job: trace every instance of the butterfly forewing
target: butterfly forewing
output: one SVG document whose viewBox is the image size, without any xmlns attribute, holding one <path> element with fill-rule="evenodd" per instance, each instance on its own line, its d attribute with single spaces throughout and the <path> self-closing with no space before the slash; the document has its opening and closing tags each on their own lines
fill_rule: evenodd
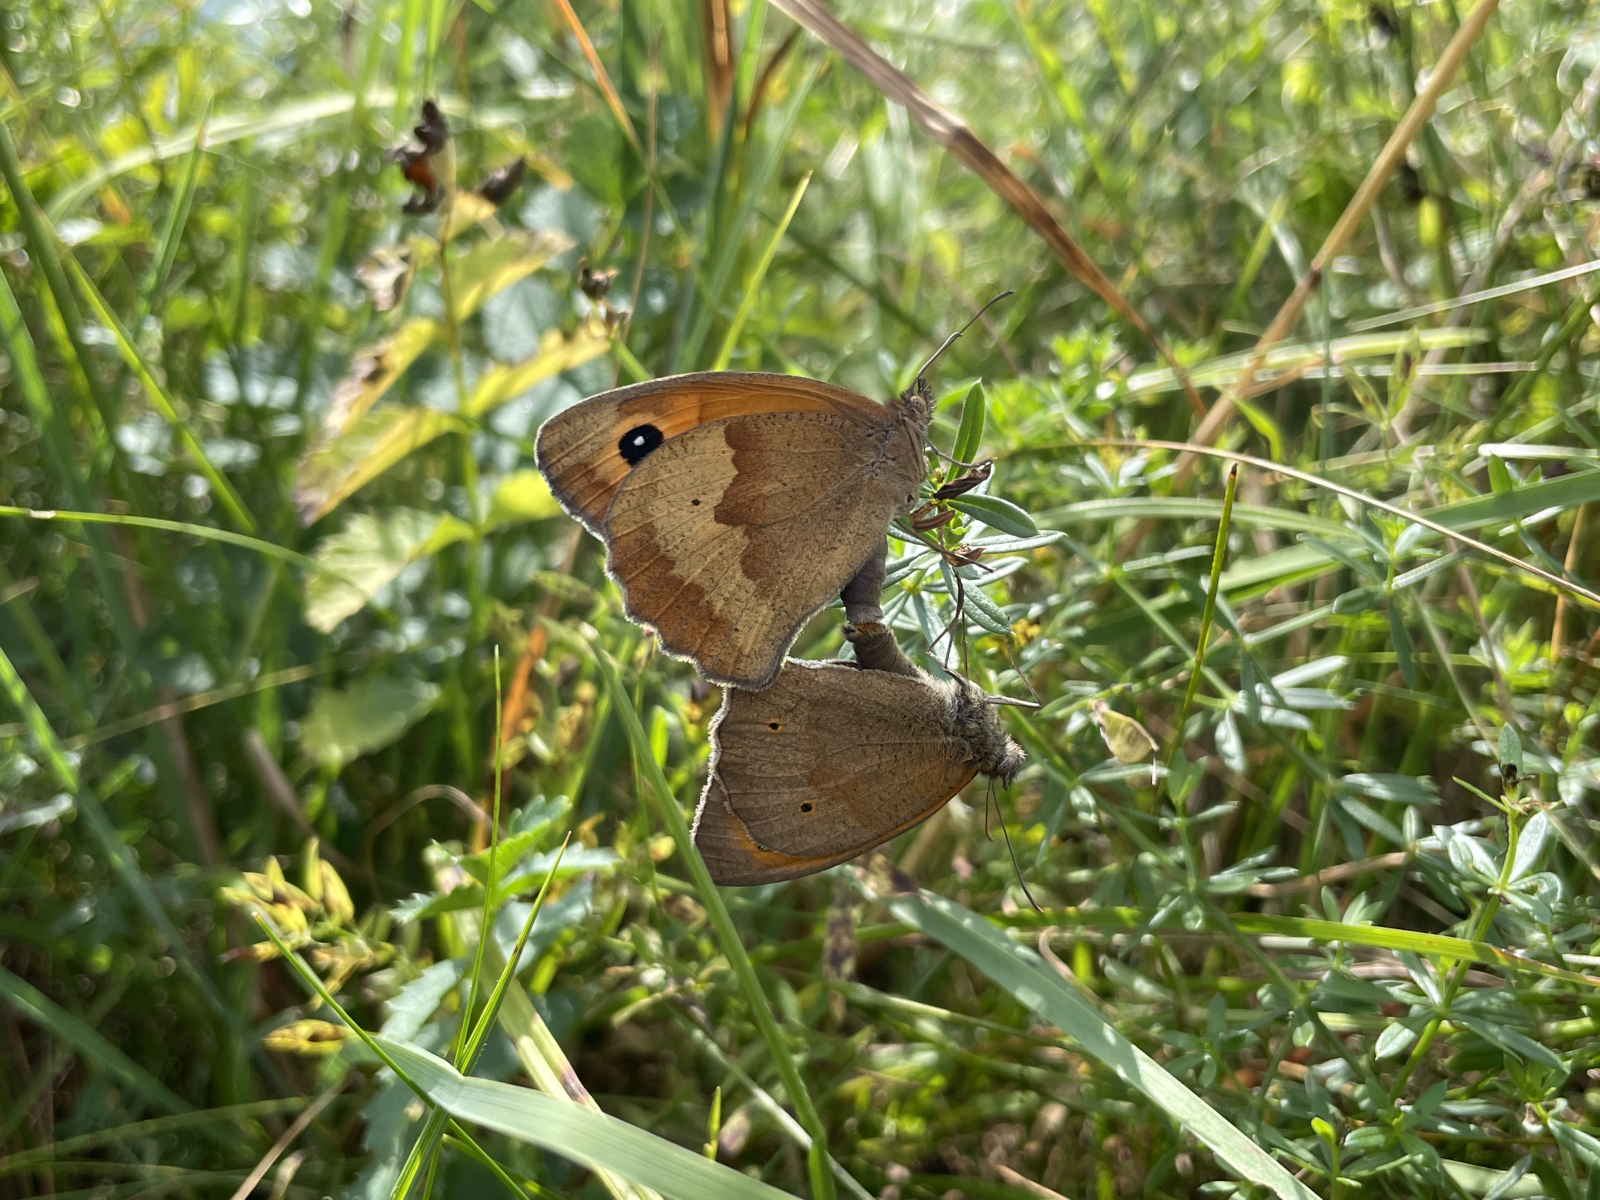
<svg viewBox="0 0 1600 1200">
<path fill-rule="evenodd" d="M 535 458 L 559 502 L 593 532 L 601 534 L 604 517 L 619 483 L 656 448 L 696 426 L 734 416 L 770 412 L 854 412 L 865 420 L 883 420 L 884 406 L 835 385 L 785 375 L 735 372 L 708 372 L 667 378 L 616 389 L 585 400 L 550 419 L 539 429 Z"/>
<path fill-rule="evenodd" d="M 654 628 L 667 651 L 693 658 L 708 678 L 747 687 L 766 686 L 803 621 L 834 597 L 883 543 L 885 529 L 903 501 L 904 482 L 872 476 L 859 420 L 834 413 L 784 412 L 732 418 L 695 427 L 663 444 L 635 467 L 617 489 L 603 525 L 609 546 L 607 569 L 620 584 L 629 616 Z"/>
</svg>

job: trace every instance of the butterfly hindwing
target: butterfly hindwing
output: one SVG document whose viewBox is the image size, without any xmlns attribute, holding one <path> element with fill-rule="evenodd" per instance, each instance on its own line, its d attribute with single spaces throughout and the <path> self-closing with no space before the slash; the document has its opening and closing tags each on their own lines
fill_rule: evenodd
<svg viewBox="0 0 1600 1200">
<path fill-rule="evenodd" d="M 733 884 L 763 882 L 803 875 L 857 855 L 927 818 L 976 775 L 978 766 L 949 735 L 945 688 L 926 679 L 858 669 L 850 665 L 789 663 L 770 688 L 760 692 L 729 691 L 713 729 L 715 750 L 710 777 L 697 815 L 695 839 L 718 882 Z"/>
</svg>

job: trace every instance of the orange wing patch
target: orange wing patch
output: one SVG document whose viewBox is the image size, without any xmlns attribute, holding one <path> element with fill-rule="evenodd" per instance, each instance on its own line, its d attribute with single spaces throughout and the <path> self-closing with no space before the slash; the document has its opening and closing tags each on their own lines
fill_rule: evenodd
<svg viewBox="0 0 1600 1200">
<path fill-rule="evenodd" d="M 787 375 L 743 372 L 706 372 L 659 379 L 618 389 L 589 398 L 550 419 L 539 429 L 535 457 L 558 502 L 597 535 L 618 485 L 639 461 L 663 442 L 697 426 L 735 416 L 771 412 L 837 412 L 868 421 L 882 421 L 888 414 L 883 405 L 835 385 Z"/>
</svg>

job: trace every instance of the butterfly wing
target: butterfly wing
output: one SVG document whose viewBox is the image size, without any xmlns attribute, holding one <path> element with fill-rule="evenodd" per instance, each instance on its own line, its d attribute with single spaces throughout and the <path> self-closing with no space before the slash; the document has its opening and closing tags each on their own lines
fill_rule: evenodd
<svg viewBox="0 0 1600 1200">
<path fill-rule="evenodd" d="M 654 628 L 667 651 L 694 660 L 707 678 L 751 689 L 769 684 L 799 627 L 840 590 L 881 546 L 889 522 L 915 492 L 922 461 L 893 425 L 872 426 L 839 413 L 775 412 L 737 417 L 696 427 L 666 442 L 637 465 L 617 489 L 602 526 L 608 545 L 608 570 L 621 587 L 628 616 Z"/>
<path fill-rule="evenodd" d="M 867 421 L 883 421 L 886 409 L 874 401 L 834 385 L 787 375 L 744 372 L 706 372 L 659 379 L 608 391 L 578 403 L 546 421 L 536 437 L 536 461 L 561 505 L 597 536 L 619 483 L 657 447 L 697 426 L 735 416 L 769 412 L 851 413 Z"/>
<path fill-rule="evenodd" d="M 948 700 L 939 686 L 927 680 L 835 664 L 789 663 L 764 692 L 730 690 L 714 724 L 711 772 L 696 815 L 694 839 L 717 883 L 743 885 L 794 878 L 852 858 L 927 818 L 975 776 L 978 767 L 946 733 L 942 719 Z"/>
</svg>

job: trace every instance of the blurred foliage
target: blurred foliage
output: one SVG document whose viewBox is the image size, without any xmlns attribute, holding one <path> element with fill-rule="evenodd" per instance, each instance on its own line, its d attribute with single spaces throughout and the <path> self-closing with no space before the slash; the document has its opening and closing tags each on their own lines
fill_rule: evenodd
<svg viewBox="0 0 1600 1200">
<path fill-rule="evenodd" d="M 363 1026 L 444 1054 L 511 955 L 514 979 L 475 1069 L 561 1095 L 577 1078 L 603 1111 L 798 1194 L 809 1187 L 801 1108 L 813 1104 L 848 1195 L 992 1198 L 1229 1195 L 1234 1176 L 1172 1116 L 855 869 L 725 895 L 765 999 L 760 1008 L 647 795 L 655 767 L 687 811 L 701 786 L 715 695 L 623 621 L 597 545 L 557 512 L 530 461 L 539 421 L 614 382 L 722 365 L 804 373 L 886 398 L 985 298 L 1015 289 L 937 365 L 935 439 L 997 460 L 939 537 L 986 553 L 957 569 L 896 540 L 887 608 L 908 651 L 923 656 L 949 622 L 969 673 L 990 690 L 1044 701 L 1004 717 L 1032 764 L 999 805 L 1035 914 L 977 788 L 886 849 L 901 868 L 996 936 L 1047 949 L 1110 1023 L 1320 1195 L 1593 1197 L 1600 1188 L 1596 613 L 1570 594 L 1304 478 L 1244 469 L 1193 715 L 1174 729 L 1192 671 L 1223 493 L 1217 461 L 1176 486 L 1171 452 L 1109 440 L 1187 439 L 1196 420 L 1170 369 L 1060 266 L 1001 201 L 848 67 L 759 0 L 448 5 L 439 0 L 210 0 L 197 6 L 30 0 L 1 12 L 0 641 L 8 701 L 0 748 L 0 1195 L 231 1195 L 311 1098 L 342 1085 L 256 1186 L 256 1196 L 389 1196 L 428 1118 L 264 944 L 247 914 L 263 907 Z M 1600 25 L 1586 0 L 1504 5 L 1227 433 L 1228 444 L 1419 513 L 1574 582 L 1598 578 L 1594 240 L 1600 227 Z M 836 11 L 1031 183 L 1213 399 L 1294 287 L 1467 10 L 1453 2 L 852 3 Z M 482 1147 L 538 1196 L 629 1196 L 634 1185 L 493 1132 Z M 428 1187 L 475 1196 L 499 1185 L 451 1133 Z M 788 1096 L 762 1030 L 768 1004 L 811 1098 Z M 839 652 L 837 609 L 802 632 L 797 657 Z M 438 155 L 412 131 L 432 96 L 451 135 Z M 555 872 L 522 955 L 512 953 L 535 891 Z M 498 781 L 504 840 L 484 851 Z"/>
</svg>

